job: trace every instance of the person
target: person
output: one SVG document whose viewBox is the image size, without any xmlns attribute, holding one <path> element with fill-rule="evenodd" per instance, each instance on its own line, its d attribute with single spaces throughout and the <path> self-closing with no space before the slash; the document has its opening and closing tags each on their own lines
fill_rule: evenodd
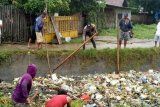
<svg viewBox="0 0 160 107">
<path fill-rule="evenodd" d="M 28 48 L 30 48 L 30 46 L 31 42 L 35 42 L 36 38 L 35 29 L 35 23 L 32 27 L 31 32 L 30 30 L 30 35 L 28 39 Z"/>
<path fill-rule="evenodd" d="M 119 42 L 120 48 L 123 40 L 124 40 L 124 48 L 126 48 L 127 42 L 130 38 L 130 31 L 132 34 L 132 27 L 133 29 L 130 19 L 128 18 L 128 14 L 126 13 L 124 14 L 124 18 L 120 20 L 119 25 L 121 31 L 120 34 L 120 38 Z"/>
<path fill-rule="evenodd" d="M 83 32 L 83 40 L 85 43 L 86 39 L 87 36 L 91 37 L 93 35 L 97 33 L 97 30 L 95 25 L 91 23 L 89 23 L 84 27 Z M 93 38 L 92 37 L 91 41 L 93 45 L 93 46 L 96 50 L 96 44 Z M 83 45 L 83 50 L 85 50 L 85 45 Z"/>
<path fill-rule="evenodd" d="M 0 20 L 0 43 L 1 45 L 2 39 L 1 41 L 2 36 L 1 35 L 2 35 L 1 31 L 3 24 L 2 20 Z"/>
<path fill-rule="evenodd" d="M 41 15 L 36 18 L 35 27 L 36 37 L 37 41 L 36 39 L 37 47 L 38 49 L 42 48 L 43 37 L 42 36 L 43 22 L 43 18 L 47 17 L 46 16 L 46 12 L 43 12 Z"/>
<path fill-rule="evenodd" d="M 24 74 L 22 76 L 18 81 L 18 82 L 12 94 L 12 96 L 11 96 L 15 107 L 23 107 L 30 106 L 27 104 L 31 104 L 31 100 L 32 100 L 29 96 L 30 91 L 32 86 L 32 81 L 34 77 L 35 77 L 37 72 L 37 68 L 35 64 L 29 64 L 27 70 L 28 71 Z M 37 90 L 34 95 L 34 97 L 38 95 L 38 94 Z"/>
<path fill-rule="evenodd" d="M 155 35 L 154 39 L 155 43 L 155 47 L 157 47 L 157 42 L 159 42 L 159 48 L 160 46 L 160 19 L 158 19 L 157 29 Z"/>
<path fill-rule="evenodd" d="M 67 104 L 67 107 L 71 107 L 71 103 L 72 99 L 71 98 L 67 93 L 67 91 L 63 89 L 59 89 L 58 91 L 58 95 L 54 95 L 51 99 L 46 102 L 45 107 L 65 107 Z"/>
</svg>

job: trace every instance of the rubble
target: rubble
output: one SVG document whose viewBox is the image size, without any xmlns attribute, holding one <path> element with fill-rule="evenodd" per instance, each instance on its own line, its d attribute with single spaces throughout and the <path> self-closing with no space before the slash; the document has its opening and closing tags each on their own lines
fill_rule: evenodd
<svg viewBox="0 0 160 107">
<path fill-rule="evenodd" d="M 58 76 L 55 74 L 51 75 L 51 78 L 38 77 L 34 79 L 33 85 L 34 89 L 38 87 L 40 89 L 39 100 L 44 102 L 52 96 L 57 93 L 57 89 L 61 88 L 69 91 L 70 95 L 74 96 L 74 99 L 78 98 L 78 102 L 83 102 L 84 107 L 108 107 L 115 107 L 123 105 L 123 107 L 129 107 L 145 105 L 146 106 L 150 106 L 159 107 L 160 105 L 160 72 L 158 71 L 150 70 L 147 72 L 137 72 L 133 70 L 128 71 L 130 72 L 120 73 L 117 77 L 115 73 L 111 74 L 98 74 L 85 76 L 71 77 L 66 77 Z M 4 83 L 4 82 L 0 83 L 0 88 L 1 90 L 6 92 L 5 88 L 9 87 L 7 88 L 13 89 L 15 84 L 18 80 L 18 78 L 16 78 L 13 82 L 14 85 L 8 83 Z M 84 93 L 90 96 L 91 100 L 84 103 L 80 97 L 84 94 Z M 10 96 L 11 90 L 8 90 L 8 96 Z"/>
</svg>

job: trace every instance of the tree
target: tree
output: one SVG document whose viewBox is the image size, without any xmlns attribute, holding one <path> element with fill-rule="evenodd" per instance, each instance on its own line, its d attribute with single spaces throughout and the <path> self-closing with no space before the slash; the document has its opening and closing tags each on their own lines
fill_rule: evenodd
<svg viewBox="0 0 160 107">
<path fill-rule="evenodd" d="M 70 0 L 12 0 L 12 3 L 17 7 L 21 9 L 25 10 L 26 13 L 36 14 L 42 12 L 45 8 L 47 3 L 48 12 L 49 11 L 51 13 L 57 12 L 62 13 L 60 12 L 65 12 L 69 11 L 69 6 Z"/>
<path fill-rule="evenodd" d="M 128 0 L 130 8 L 131 7 L 132 7 L 136 8 L 140 10 L 142 7 L 143 9 L 143 11 L 147 11 L 148 12 L 160 10 L 159 4 L 160 6 L 160 0 Z"/>
<path fill-rule="evenodd" d="M 99 11 L 104 9 L 106 7 L 105 0 L 71 0 L 70 7 L 71 13 L 75 13 L 79 12 L 83 13 L 86 22 L 89 21 L 95 22 L 97 16 L 97 12 L 99 12 Z"/>
<path fill-rule="evenodd" d="M 0 4 L 6 5 L 11 4 L 12 4 L 12 1 L 10 0 L 0 0 Z"/>
<path fill-rule="evenodd" d="M 72 13 L 77 12 L 86 12 L 95 11 L 100 8 L 104 8 L 105 5 L 103 4 L 105 4 L 104 1 L 105 0 L 98 0 L 100 1 L 96 0 L 71 0 L 70 6 L 71 12 L 74 12 Z"/>
</svg>

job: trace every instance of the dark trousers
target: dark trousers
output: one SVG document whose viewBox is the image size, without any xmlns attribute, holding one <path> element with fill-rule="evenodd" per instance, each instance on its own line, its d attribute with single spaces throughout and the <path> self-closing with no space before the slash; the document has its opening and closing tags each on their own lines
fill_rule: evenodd
<svg viewBox="0 0 160 107">
<path fill-rule="evenodd" d="M 96 49 L 96 44 L 93 38 L 92 37 L 91 41 L 94 48 Z M 86 37 L 89 36 L 89 37 L 93 36 L 90 32 L 86 32 L 85 39 L 86 42 Z M 83 50 L 85 50 L 85 45 L 83 45 Z"/>
</svg>

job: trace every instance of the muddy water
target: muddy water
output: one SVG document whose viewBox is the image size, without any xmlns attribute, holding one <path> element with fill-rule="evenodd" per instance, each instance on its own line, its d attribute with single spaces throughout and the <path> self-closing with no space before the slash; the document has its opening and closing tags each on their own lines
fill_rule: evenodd
<svg viewBox="0 0 160 107">
<path fill-rule="evenodd" d="M 70 60 L 66 62 L 66 63 L 56 70 L 56 73 L 65 76 L 65 75 L 70 76 L 75 76 L 91 74 L 98 73 L 105 73 L 110 71 L 114 71 L 115 67 L 108 67 L 106 66 L 106 62 L 102 61 L 92 62 L 94 63 L 90 62 L 89 63 L 84 61 L 84 62 L 77 59 L 75 59 L 71 58 Z M 20 55 L 16 56 L 16 55 L 10 58 L 5 62 L 1 65 L 0 66 L 0 79 L 1 79 L 5 81 L 11 82 L 14 78 L 21 76 L 25 71 L 26 73 L 26 69 L 29 62 L 29 59 L 27 55 Z M 36 64 L 38 67 L 38 71 L 37 76 L 46 76 L 48 73 L 49 75 L 49 70 L 47 62 L 48 61 L 44 58 L 40 59 L 33 55 L 32 54 L 30 62 Z M 52 71 L 53 69 L 54 68 L 55 68 L 60 61 L 61 61 L 65 58 L 51 58 L 50 61 Z"/>
</svg>

